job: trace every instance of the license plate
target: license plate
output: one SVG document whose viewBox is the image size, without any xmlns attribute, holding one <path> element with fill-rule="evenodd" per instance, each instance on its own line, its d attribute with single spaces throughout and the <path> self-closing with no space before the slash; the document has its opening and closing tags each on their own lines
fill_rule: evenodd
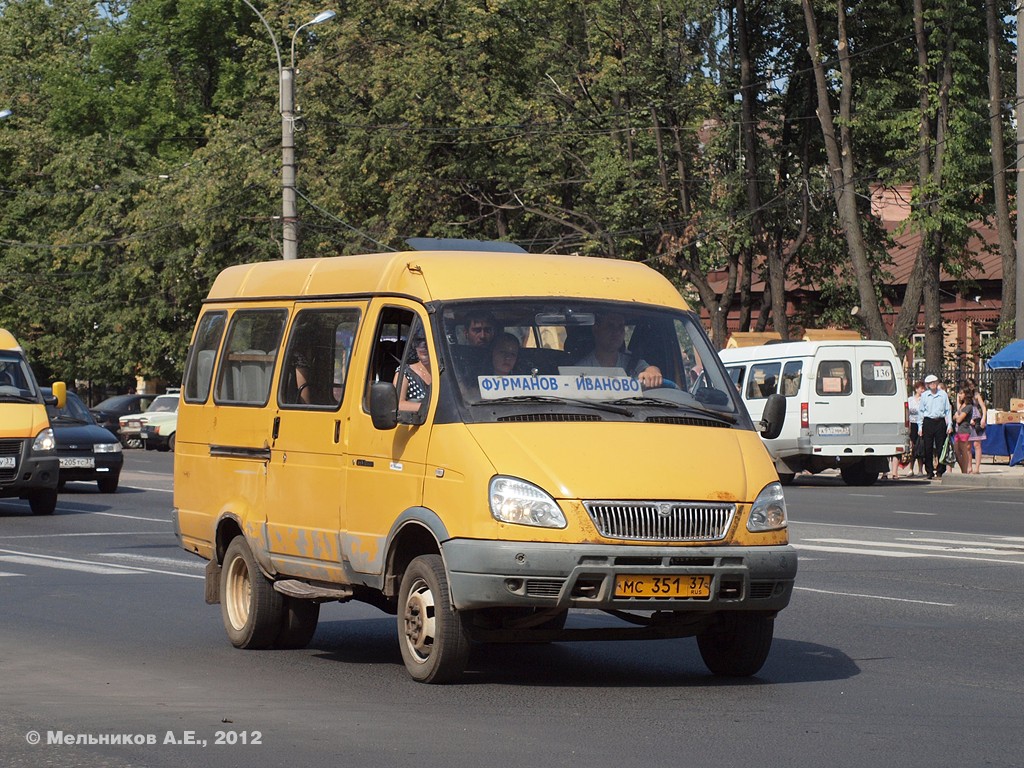
<svg viewBox="0 0 1024 768">
<path fill-rule="evenodd" d="M 5 456 L 0 458 L 0 469 L 8 469 L 16 467 L 16 458 L 12 456 Z"/>
<path fill-rule="evenodd" d="M 817 425 L 817 434 L 823 436 L 850 436 L 850 425 Z"/>
<path fill-rule="evenodd" d="M 63 457 L 59 459 L 59 468 L 94 468 L 95 464 L 95 460 L 94 457 Z"/>
<path fill-rule="evenodd" d="M 643 574 L 645 575 L 620 575 L 616 577 L 615 593 L 616 597 L 629 598 L 633 597 L 644 598 L 705 598 L 710 597 L 712 577 L 708 575 L 684 575 L 662 576 Z"/>
</svg>

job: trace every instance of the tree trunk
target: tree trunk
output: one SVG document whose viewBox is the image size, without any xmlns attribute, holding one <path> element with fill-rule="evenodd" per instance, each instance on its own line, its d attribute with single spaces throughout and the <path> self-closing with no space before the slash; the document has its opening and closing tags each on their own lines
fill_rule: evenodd
<svg viewBox="0 0 1024 768">
<path fill-rule="evenodd" d="M 1003 272 L 1002 285 L 1002 302 L 999 325 L 1000 335 L 1011 335 L 1009 331 L 1014 322 L 1016 313 L 1016 255 L 1011 226 L 1006 176 L 1006 160 L 1004 144 L 1002 99 L 1003 89 L 999 58 L 1000 27 L 995 0 L 986 0 L 986 11 L 988 50 L 988 69 L 989 111 L 991 138 L 991 155 L 993 171 L 993 184 L 995 220 Z"/>
<path fill-rule="evenodd" d="M 845 13 L 842 3 L 838 3 L 839 52 L 842 87 L 840 98 L 840 136 L 836 133 L 825 70 L 822 61 L 818 31 L 811 0 L 802 0 L 817 94 L 817 112 L 825 144 L 838 218 L 843 229 L 855 277 L 860 303 L 858 313 L 870 337 L 874 339 L 888 339 L 875 290 L 871 266 L 863 233 L 856 197 L 853 150 L 849 127 L 852 93 L 852 71 L 849 58 Z"/>
</svg>

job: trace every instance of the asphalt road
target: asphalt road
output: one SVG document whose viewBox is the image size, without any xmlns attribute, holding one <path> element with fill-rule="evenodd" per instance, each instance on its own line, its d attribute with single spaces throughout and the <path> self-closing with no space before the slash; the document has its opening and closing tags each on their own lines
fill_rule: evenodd
<svg viewBox="0 0 1024 768">
<path fill-rule="evenodd" d="M 70 484 L 53 517 L 31 517 L 24 502 L 0 499 L 0 762 L 4 766 L 301 766 L 634 766 L 1024 766 L 1020 737 L 1024 716 L 1022 577 L 1024 573 L 1024 500 L 1019 491 L 954 490 L 907 480 L 852 490 L 833 477 L 815 477 L 787 489 L 793 541 L 802 552 L 794 603 L 777 620 L 774 648 L 762 672 L 750 681 L 722 681 L 707 674 L 693 640 L 488 647 L 475 652 L 463 684 L 427 687 L 410 681 L 400 660 L 393 618 L 361 604 L 327 604 L 311 646 L 301 651 L 244 652 L 231 648 L 222 629 L 218 607 L 203 603 L 202 562 L 178 549 L 171 531 L 171 455 L 130 450 L 119 493 L 101 496 L 92 485 Z"/>
</svg>

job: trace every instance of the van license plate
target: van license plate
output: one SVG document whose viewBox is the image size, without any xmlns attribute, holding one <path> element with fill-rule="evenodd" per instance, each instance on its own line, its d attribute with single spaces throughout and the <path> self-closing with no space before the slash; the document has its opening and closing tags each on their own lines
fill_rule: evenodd
<svg viewBox="0 0 1024 768">
<path fill-rule="evenodd" d="M 95 464 L 94 457 L 79 457 L 71 458 L 63 457 L 59 459 L 59 468 L 94 468 Z"/>
<path fill-rule="evenodd" d="M 0 469 L 8 469 L 16 467 L 16 458 L 12 456 L 5 456 L 0 458 Z"/>
<path fill-rule="evenodd" d="M 616 576 L 615 596 L 623 598 L 706 598 L 710 596 L 712 576 L 708 575 L 691 575 L 657 576 L 645 574 L 646 575 L 620 575 Z"/>
<path fill-rule="evenodd" d="M 817 425 L 817 434 L 823 436 L 850 436 L 850 425 Z"/>
</svg>

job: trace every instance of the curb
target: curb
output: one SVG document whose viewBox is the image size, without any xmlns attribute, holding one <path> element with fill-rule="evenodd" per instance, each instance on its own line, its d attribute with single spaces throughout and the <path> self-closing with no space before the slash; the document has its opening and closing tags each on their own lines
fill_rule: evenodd
<svg viewBox="0 0 1024 768">
<path fill-rule="evenodd" d="M 985 472 L 983 467 L 982 473 L 977 475 L 947 472 L 943 475 L 941 483 L 942 487 L 971 488 L 1024 488 L 1024 471 L 1016 470 L 999 469 Z"/>
</svg>

